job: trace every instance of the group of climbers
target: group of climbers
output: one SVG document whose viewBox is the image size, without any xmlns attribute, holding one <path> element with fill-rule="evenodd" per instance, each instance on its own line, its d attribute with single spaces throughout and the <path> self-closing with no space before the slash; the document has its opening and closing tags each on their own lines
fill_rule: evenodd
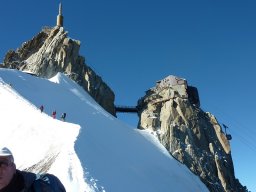
<svg viewBox="0 0 256 192">
<path fill-rule="evenodd" d="M 54 120 L 55 119 L 56 119 L 57 112 L 55 111 L 57 110 L 53 110 L 52 114 L 51 114 Z M 66 117 L 66 113 L 64 113 L 66 112 L 62 113 L 61 118 L 62 121 L 65 121 Z M 44 112 L 44 107 L 42 104 L 39 108 L 42 114 L 43 110 Z"/>
</svg>

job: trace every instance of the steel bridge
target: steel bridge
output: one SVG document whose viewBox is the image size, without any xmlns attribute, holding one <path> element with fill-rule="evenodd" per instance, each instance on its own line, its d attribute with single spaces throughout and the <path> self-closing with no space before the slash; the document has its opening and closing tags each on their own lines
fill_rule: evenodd
<svg viewBox="0 0 256 192">
<path fill-rule="evenodd" d="M 125 113 L 138 113 L 138 107 L 136 106 L 123 106 L 117 105 L 116 107 L 115 105 L 115 110 L 116 112 Z"/>
</svg>

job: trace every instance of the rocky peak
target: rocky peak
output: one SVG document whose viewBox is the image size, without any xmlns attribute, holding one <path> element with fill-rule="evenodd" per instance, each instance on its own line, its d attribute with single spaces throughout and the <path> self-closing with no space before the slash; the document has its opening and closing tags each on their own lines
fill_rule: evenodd
<svg viewBox="0 0 256 192">
<path fill-rule="evenodd" d="M 22 44 L 22 46 L 15 51 L 12 50 L 7 53 L 4 59 L 3 67 L 16 69 L 37 75 L 38 76 L 46 78 L 51 78 L 59 72 L 64 73 L 83 87 L 100 105 L 113 115 L 115 115 L 114 100 L 114 93 L 106 84 L 85 62 L 85 58 L 79 55 L 80 45 L 80 41 L 72 39 L 67 36 L 68 33 L 60 25 L 53 28 L 44 28 L 43 30 L 30 40 Z"/>
<path fill-rule="evenodd" d="M 146 95 L 138 101 L 138 106 L 140 119 L 139 124 L 139 128 L 148 130 L 154 134 L 170 153 L 174 157 L 179 161 L 186 165 L 191 171 L 200 177 L 202 181 L 206 184 L 210 191 L 215 192 L 233 192 L 246 191 L 246 188 L 241 185 L 234 175 L 234 170 L 229 141 L 226 136 L 216 118 L 211 114 L 200 109 L 200 103 L 198 91 L 196 87 L 188 86 L 187 81 L 184 79 L 170 75 L 161 81 L 157 81 L 156 86 L 146 91 Z"/>
</svg>

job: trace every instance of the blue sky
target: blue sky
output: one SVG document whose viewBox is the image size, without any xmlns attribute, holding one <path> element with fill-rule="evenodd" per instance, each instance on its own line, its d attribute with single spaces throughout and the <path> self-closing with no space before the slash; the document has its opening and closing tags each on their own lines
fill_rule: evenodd
<svg viewBox="0 0 256 192">
<path fill-rule="evenodd" d="M 236 177 L 252 191 L 256 191 L 255 176 L 256 146 L 254 141 L 256 136 L 255 121 L 255 115 L 256 103 L 255 99 L 256 69 L 256 2 L 252 0 L 176 0 L 142 0 L 118 1 L 114 0 L 104 1 L 75 0 L 71 1 L 62 0 L 63 5 L 64 25 L 70 37 L 81 41 L 81 55 L 85 56 L 87 64 L 94 69 L 113 90 L 116 96 L 116 104 L 132 106 L 136 104 L 137 100 L 144 95 L 146 90 L 154 86 L 156 81 L 161 79 L 170 74 L 185 78 L 189 84 L 198 88 L 202 109 L 210 112 L 216 116 L 220 123 L 224 123 L 229 126 L 229 132 L 233 137 L 231 144 Z M 1 2 L 0 21 L 1 28 L 0 33 L 0 62 L 2 61 L 6 52 L 10 49 L 15 49 L 38 33 L 43 26 L 54 26 L 56 22 L 56 17 L 58 10 L 58 1 L 47 0 L 41 1 L 24 0 L 22 1 L 15 0 Z M 118 116 L 131 124 L 136 125 L 136 114 L 126 114 Z"/>
</svg>

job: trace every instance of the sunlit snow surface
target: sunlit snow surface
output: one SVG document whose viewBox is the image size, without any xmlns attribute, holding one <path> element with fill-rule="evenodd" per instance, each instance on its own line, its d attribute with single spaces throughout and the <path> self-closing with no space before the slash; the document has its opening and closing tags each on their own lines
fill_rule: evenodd
<svg viewBox="0 0 256 192">
<path fill-rule="evenodd" d="M 140 131 L 120 121 L 107 112 L 92 99 L 81 87 L 61 73 L 49 80 L 32 76 L 16 70 L 0 69 L 0 145 L 9 147 L 14 153 L 16 165 L 20 169 L 24 169 L 39 163 L 47 163 L 51 165 L 48 171 L 58 176 L 65 186 L 68 192 L 96 192 L 100 191 L 113 192 L 165 192 L 169 191 L 200 192 L 208 191 L 202 182 L 184 166 L 171 157 L 162 145 L 150 134 L 144 131 Z M 60 117 L 63 112 L 67 113 L 66 122 L 61 121 Z M 53 110 L 57 110 L 57 119 L 52 119 L 51 114 Z M 38 109 L 40 105 L 44 105 L 44 114 Z"/>
</svg>

